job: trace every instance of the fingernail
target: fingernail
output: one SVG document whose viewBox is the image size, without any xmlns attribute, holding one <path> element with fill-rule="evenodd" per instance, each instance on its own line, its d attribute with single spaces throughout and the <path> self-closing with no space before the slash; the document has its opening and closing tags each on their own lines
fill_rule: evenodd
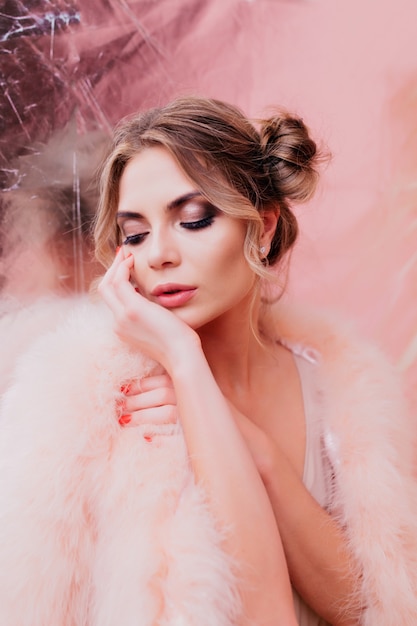
<svg viewBox="0 0 417 626">
<path fill-rule="evenodd" d="M 129 393 L 131 386 L 128 382 L 127 384 L 123 384 L 120 388 L 120 392 L 124 394 L 125 394 Z"/>
<path fill-rule="evenodd" d="M 144 435 L 144 439 L 148 442 L 152 442 L 152 436 L 148 435 Z"/>
<path fill-rule="evenodd" d="M 119 420 L 118 419 L 120 425 L 126 425 L 130 423 L 132 418 L 132 415 L 130 414 L 125 414 L 120 417 Z"/>
<path fill-rule="evenodd" d="M 117 246 L 116 249 L 116 253 L 115 251 L 116 255 L 117 255 L 121 248 L 121 246 Z"/>
</svg>

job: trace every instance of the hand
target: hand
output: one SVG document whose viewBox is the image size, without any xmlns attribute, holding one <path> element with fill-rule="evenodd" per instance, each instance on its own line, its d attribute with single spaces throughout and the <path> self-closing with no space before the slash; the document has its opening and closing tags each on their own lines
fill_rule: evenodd
<svg viewBox="0 0 417 626">
<path fill-rule="evenodd" d="M 124 341 L 133 347 L 139 349 L 152 358 L 162 364 L 167 371 L 172 371 L 178 358 L 184 354 L 184 349 L 189 341 L 198 345 L 198 335 L 172 312 L 148 300 L 138 293 L 130 282 L 130 275 L 133 268 L 134 258 L 130 253 L 125 259 L 123 249 L 119 249 L 114 261 L 106 273 L 99 286 L 99 292 L 113 313 L 115 320 L 115 332 Z"/>
<path fill-rule="evenodd" d="M 156 425 L 174 423 L 178 421 L 178 416 L 175 393 L 172 382 L 168 375 L 164 374 L 147 377 L 130 383 L 126 385 L 122 389 L 124 396 L 119 408 L 120 419 L 118 423 L 122 426 L 135 426 L 145 424 Z"/>
</svg>

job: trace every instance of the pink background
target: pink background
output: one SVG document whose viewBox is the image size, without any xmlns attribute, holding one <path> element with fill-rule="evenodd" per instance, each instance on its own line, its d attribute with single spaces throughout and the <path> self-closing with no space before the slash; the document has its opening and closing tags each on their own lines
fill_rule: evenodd
<svg viewBox="0 0 417 626">
<path fill-rule="evenodd" d="M 17 167 L 36 168 L 37 179 L 41 170 L 45 185 L 56 179 L 57 161 L 72 171 L 68 153 L 69 135 L 75 152 L 90 134 L 106 134 L 118 118 L 139 108 L 161 103 L 180 93 L 195 93 L 222 98 L 241 106 L 251 117 L 268 113 L 268 105 L 281 105 L 300 114 L 333 155 L 315 199 L 298 210 L 302 232 L 294 257 L 287 295 L 330 308 L 354 319 L 364 334 L 381 344 L 403 371 L 410 396 L 417 403 L 417 48 L 415 0 L 352 0 L 343 3 L 336 0 L 130 0 L 107 3 L 101 0 L 73 3 L 61 2 L 61 15 L 71 6 L 80 16 L 59 32 L 8 40 L 4 46 L 19 46 L 21 67 L 9 64 L 10 89 L 3 103 L 9 121 L 0 144 L 3 156 L 15 146 L 35 145 L 42 166 L 34 166 L 16 149 Z M 21 255 L 25 265 L 19 276 L 19 286 L 36 283 L 46 289 L 51 268 L 30 263 L 30 243 Z M 54 145 L 52 160 L 41 153 Z M 63 128 L 66 134 L 61 147 L 57 137 Z M 30 174 L 24 184 L 29 189 Z M 39 280 L 42 270 L 47 279 Z M 35 259 L 42 258 L 38 248 Z M 42 14 L 42 0 L 37 13 Z"/>
</svg>

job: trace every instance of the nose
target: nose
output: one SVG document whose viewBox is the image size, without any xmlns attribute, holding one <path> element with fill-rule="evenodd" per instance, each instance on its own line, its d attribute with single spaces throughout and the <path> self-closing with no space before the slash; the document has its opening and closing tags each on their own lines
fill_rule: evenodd
<svg viewBox="0 0 417 626">
<path fill-rule="evenodd" d="M 179 264 L 181 259 L 180 251 L 174 234 L 170 230 L 169 228 L 162 228 L 160 229 L 154 229 L 150 235 L 149 240 L 150 238 L 148 249 L 148 265 L 153 269 L 159 269 L 170 265 L 175 266 Z"/>
</svg>

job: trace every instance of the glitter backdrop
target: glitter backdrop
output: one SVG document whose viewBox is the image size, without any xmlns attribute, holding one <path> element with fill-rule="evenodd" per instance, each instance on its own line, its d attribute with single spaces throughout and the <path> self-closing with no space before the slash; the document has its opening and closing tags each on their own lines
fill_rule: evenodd
<svg viewBox="0 0 417 626">
<path fill-rule="evenodd" d="M 251 116 L 266 114 L 268 105 L 280 104 L 302 115 L 318 138 L 327 144 L 333 155 L 316 199 L 298 210 L 302 234 L 294 254 L 287 295 L 337 310 L 354 319 L 365 334 L 382 345 L 404 372 L 410 394 L 416 403 L 417 369 L 417 45 L 414 26 L 417 11 L 413 0 L 338 3 L 331 0 L 29 0 L 5 0 L 0 7 L 0 122 L 1 246 L 0 277 L 3 293 L 27 302 L 46 292 L 83 292 L 98 269 L 92 259 L 89 226 L 96 202 L 95 171 L 112 126 L 119 118 L 138 109 L 163 103 L 176 94 L 195 93 L 222 98 L 241 106 Z"/>
</svg>

